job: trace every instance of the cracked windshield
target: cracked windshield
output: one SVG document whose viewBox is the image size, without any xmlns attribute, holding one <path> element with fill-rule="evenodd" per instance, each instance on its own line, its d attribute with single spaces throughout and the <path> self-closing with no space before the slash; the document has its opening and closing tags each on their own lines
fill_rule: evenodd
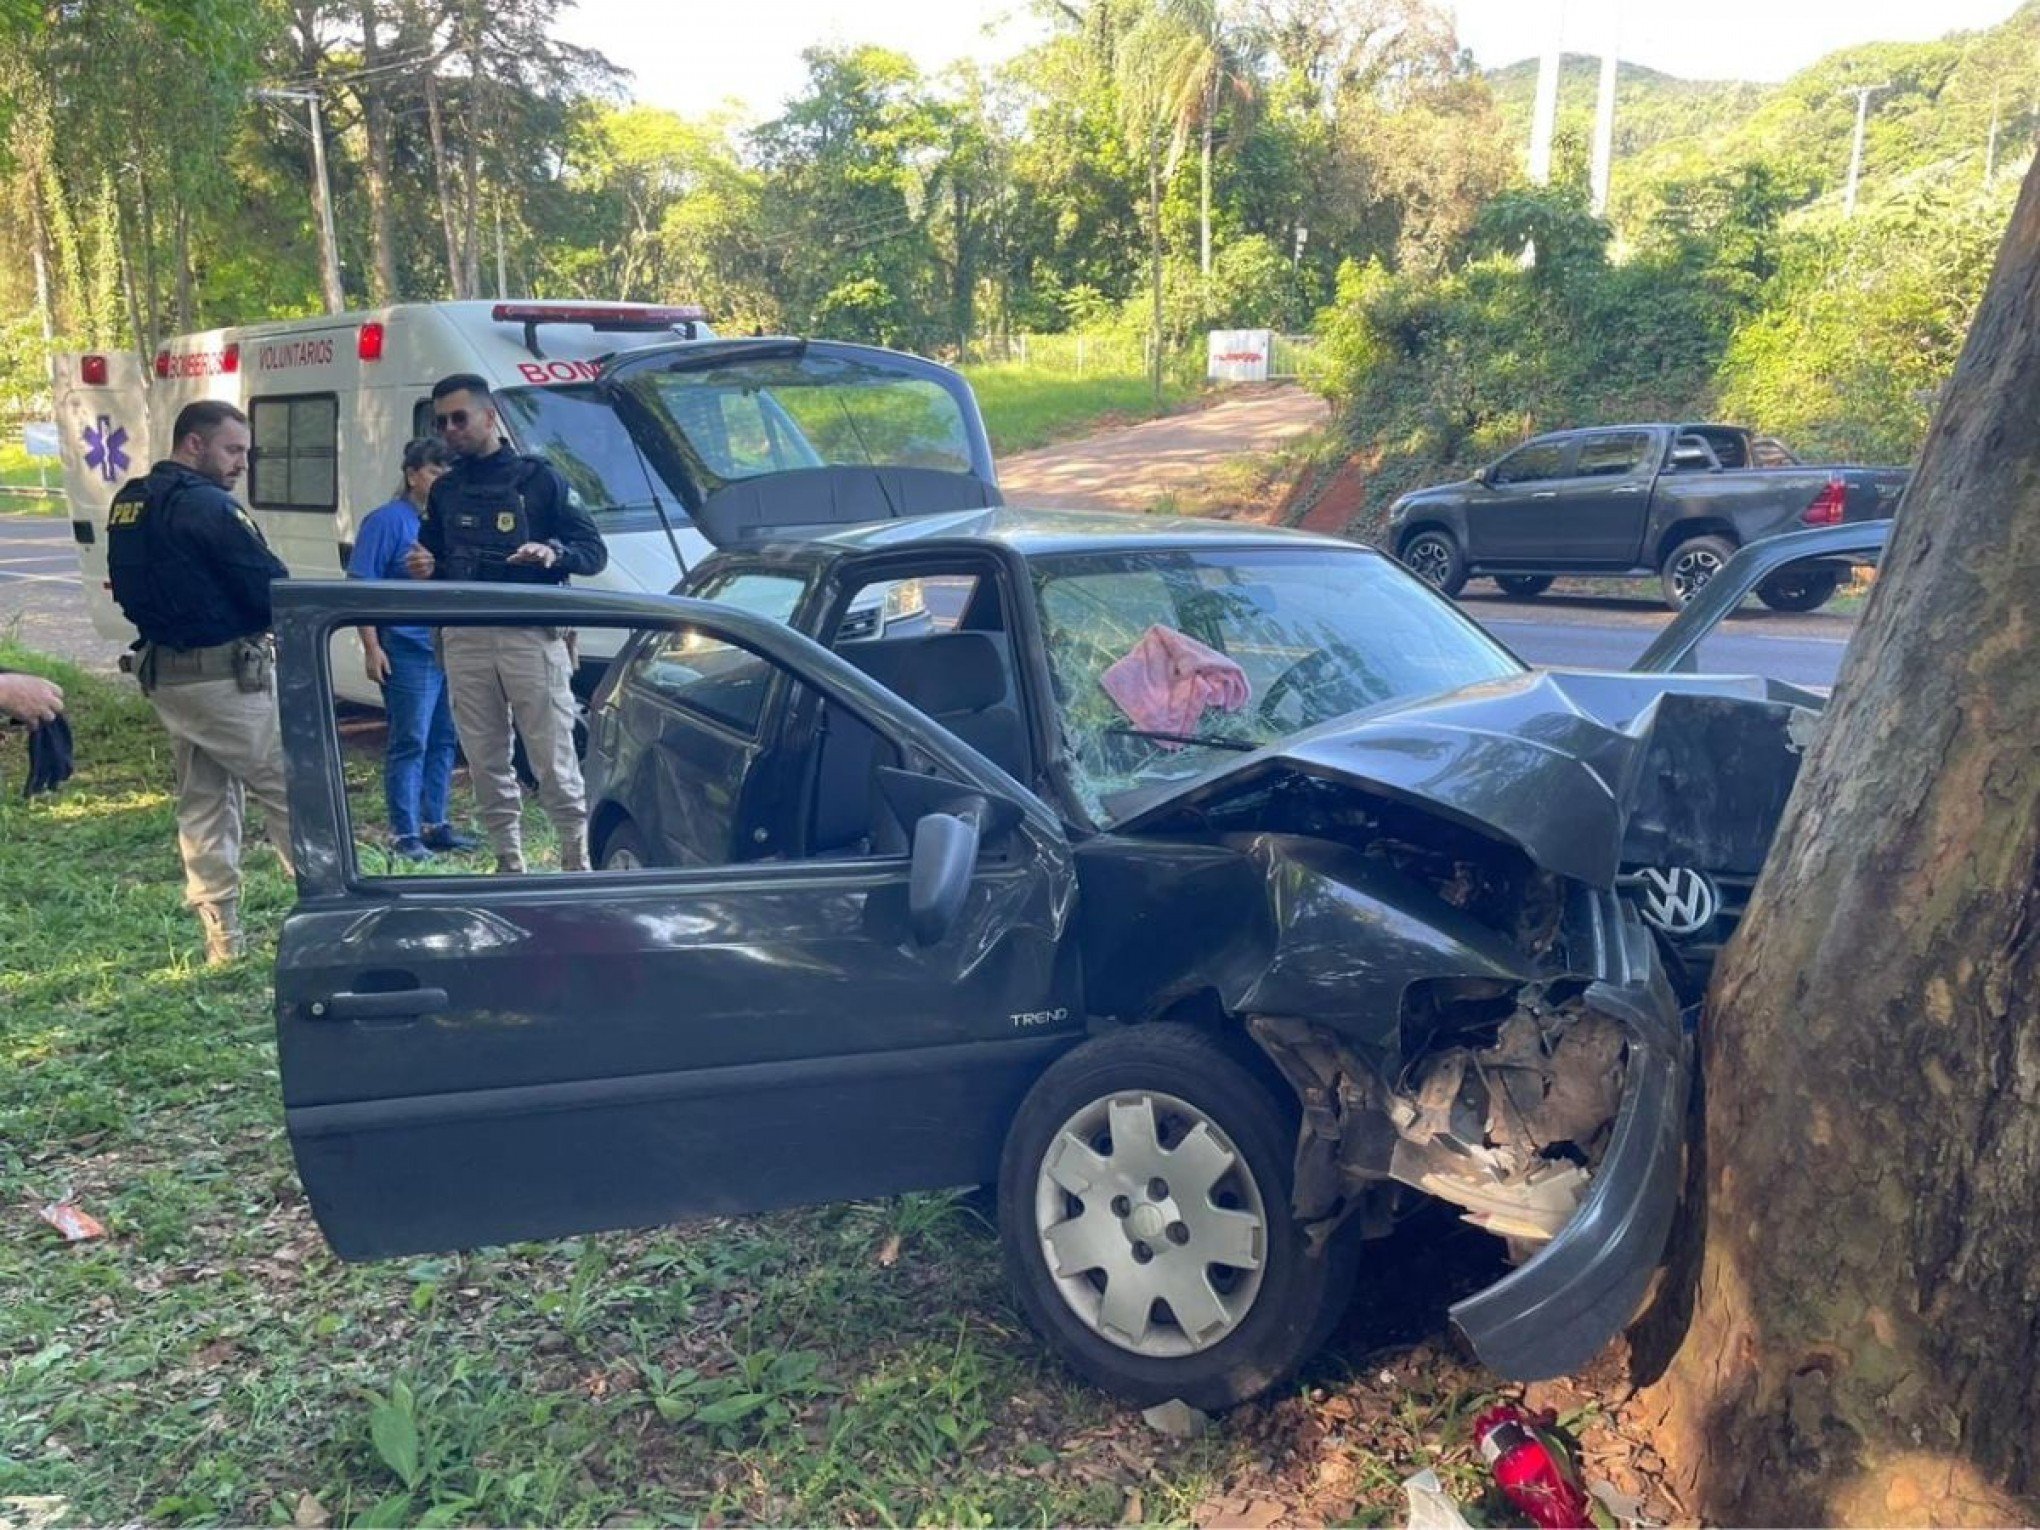
<svg viewBox="0 0 2040 1530">
<path fill-rule="evenodd" d="M 1036 582 L 1066 752 L 1083 806 L 1105 825 L 1145 806 L 1150 789 L 1199 775 L 1230 754 L 1243 753 L 1336 718 L 1387 702 L 1520 673 L 1521 666 L 1443 602 L 1409 599 L 1406 581 L 1383 559 L 1311 548 L 1288 551 L 1145 552 L 1038 559 Z"/>
</svg>

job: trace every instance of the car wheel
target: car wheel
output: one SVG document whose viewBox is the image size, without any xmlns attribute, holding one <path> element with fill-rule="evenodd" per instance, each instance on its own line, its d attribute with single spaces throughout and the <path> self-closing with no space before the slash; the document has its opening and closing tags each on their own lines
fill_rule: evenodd
<svg viewBox="0 0 2040 1530">
<path fill-rule="evenodd" d="M 1449 597 L 1456 596 L 1463 587 L 1467 577 L 1463 555 L 1451 535 L 1443 531 L 1434 529 L 1420 532 L 1407 540 L 1401 548 L 1400 559 L 1407 568 L 1426 583 Z"/>
<path fill-rule="evenodd" d="M 1814 610 L 1825 604 L 1834 594 L 1839 584 L 1839 576 L 1834 570 L 1819 570 L 1796 572 L 1788 570 L 1772 576 L 1759 584 L 1756 593 L 1764 605 L 1773 610 L 1783 612 L 1806 612 Z"/>
<path fill-rule="evenodd" d="M 1142 1407 L 1177 1398 L 1206 1411 L 1230 1407 L 1279 1383 L 1321 1346 L 1351 1293 L 1356 1243 L 1338 1236 L 1314 1254 L 1289 1208 L 1297 1126 L 1294 1109 L 1217 1040 L 1184 1026 L 1160 1022 L 1108 1034 L 1074 1049 L 1045 1071 L 1023 1102 L 1006 1141 L 1000 1175 L 999 1222 L 1006 1269 L 1032 1324 L 1067 1364 L 1108 1393 Z"/>
<path fill-rule="evenodd" d="M 601 846 L 597 862 L 599 869 L 606 871 L 626 871 L 644 868 L 651 864 L 642 838 L 632 821 L 624 820 L 606 835 Z"/>
<path fill-rule="evenodd" d="M 1725 566 L 1736 550 L 1731 542 L 1719 536 L 1697 536 L 1676 544 L 1666 556 L 1660 571 L 1665 602 L 1674 610 L 1680 609 Z"/>
<path fill-rule="evenodd" d="M 1495 576 L 1495 583 L 1506 596 L 1518 599 L 1534 598 L 1549 589 L 1555 581 L 1551 576 L 1519 576 Z"/>
</svg>

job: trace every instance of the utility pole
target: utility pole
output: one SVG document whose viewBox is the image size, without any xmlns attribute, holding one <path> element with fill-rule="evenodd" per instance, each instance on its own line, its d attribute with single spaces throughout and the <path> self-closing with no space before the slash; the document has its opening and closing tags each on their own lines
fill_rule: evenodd
<svg viewBox="0 0 2040 1530">
<path fill-rule="evenodd" d="M 1993 108 L 1987 144 L 1984 174 L 1984 183 L 1987 188 L 1994 177 L 1995 163 L 2000 126 L 2000 93 L 1998 88 L 1994 86 L 1993 97 Z"/>
<path fill-rule="evenodd" d="M 274 102 L 288 101 L 301 102 L 308 104 L 314 163 L 313 197 L 319 222 L 324 296 L 328 313 L 344 311 L 345 303 L 333 214 L 331 190 L 326 158 L 319 95 L 313 90 L 259 89 L 251 93 L 257 98 Z"/>
<path fill-rule="evenodd" d="M 1613 126 L 1618 78 L 1619 10 L 1612 10 L 1610 18 L 1608 44 L 1603 54 L 1598 89 L 1591 172 L 1592 210 L 1596 217 L 1606 213 L 1611 183 Z"/>
<path fill-rule="evenodd" d="M 1549 183 L 1559 88 L 1564 7 L 1563 0 L 1551 0 L 1552 27 L 1540 63 L 1533 114 L 1528 170 L 1531 183 L 1541 186 Z"/>
<path fill-rule="evenodd" d="M 1857 114 L 1844 205 L 1844 217 L 1853 217 L 1861 168 L 1869 97 L 1876 92 L 1891 89 L 1890 81 L 1875 85 L 1846 87 L 1857 96 Z"/>
</svg>

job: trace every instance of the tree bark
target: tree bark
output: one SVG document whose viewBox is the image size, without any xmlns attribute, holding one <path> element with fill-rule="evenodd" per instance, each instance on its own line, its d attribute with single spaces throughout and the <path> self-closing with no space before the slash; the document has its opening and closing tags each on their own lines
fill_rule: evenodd
<svg viewBox="0 0 2040 1530">
<path fill-rule="evenodd" d="M 435 60 L 433 69 L 427 73 L 425 80 L 428 132 L 432 152 L 434 176 L 446 246 L 449 291 L 453 298 L 460 299 L 473 296 L 464 281 L 465 267 L 460 248 L 448 170 Z"/>
<path fill-rule="evenodd" d="M 1163 260 L 1161 230 L 1161 177 L 1158 150 L 1149 144 L 1151 292 L 1151 344 L 1150 377 L 1153 399 L 1158 407 L 1163 399 Z"/>
<path fill-rule="evenodd" d="M 1955 375 L 1932 426 L 1874 590 L 1746 919 L 1715 980 L 1705 1025 L 1704 1212 L 1690 1325 L 1662 1383 L 1651 1392 L 1663 1446 L 1707 1520 L 1733 1524 L 2035 1524 L 2040 1501 L 2040 949 L 2040 436 L 2040 166 L 2029 174 Z"/>
<path fill-rule="evenodd" d="M 365 177 L 370 209 L 371 259 L 370 274 L 370 301 L 377 307 L 394 302 L 397 290 L 394 230 L 389 184 L 391 148 L 387 76 L 377 73 L 381 62 L 380 20 L 375 0 L 360 0 L 359 11 L 363 42 L 362 52 L 364 75 L 358 86 L 362 107 L 366 152 Z"/>
</svg>

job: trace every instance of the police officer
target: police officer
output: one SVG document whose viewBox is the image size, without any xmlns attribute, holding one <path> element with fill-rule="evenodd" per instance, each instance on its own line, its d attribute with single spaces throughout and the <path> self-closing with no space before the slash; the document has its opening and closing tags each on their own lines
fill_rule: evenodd
<svg viewBox="0 0 2040 1530">
<path fill-rule="evenodd" d="M 174 421 L 172 454 L 116 493 L 108 513 L 108 562 L 113 596 L 139 634 L 133 671 L 174 743 L 179 844 L 186 875 L 186 898 L 204 924 L 207 960 L 217 965 L 242 954 L 239 902 L 244 791 L 264 808 L 267 834 L 290 872 L 290 831 L 272 652 L 267 635 L 271 622 L 271 582 L 288 574 L 230 493 L 247 465 L 251 437 L 246 415 L 223 401 L 199 401 L 183 408 Z"/>
<path fill-rule="evenodd" d="M 517 454 L 506 442 L 486 380 L 471 373 L 443 378 L 432 391 L 435 428 L 456 461 L 432 487 L 406 567 L 414 577 L 546 585 L 564 584 L 570 575 L 596 575 L 607 565 L 607 551 L 592 518 L 557 469 L 542 458 Z M 543 805 L 558 835 L 562 871 L 588 870 L 586 797 L 574 741 L 575 703 L 571 688 L 572 660 L 561 628 L 449 627 L 442 630 L 444 665 L 457 731 L 470 767 L 481 821 L 492 842 L 498 873 L 519 873 L 525 869 L 521 838 L 521 793 L 513 765 L 514 731 L 522 734 Z"/>
</svg>

